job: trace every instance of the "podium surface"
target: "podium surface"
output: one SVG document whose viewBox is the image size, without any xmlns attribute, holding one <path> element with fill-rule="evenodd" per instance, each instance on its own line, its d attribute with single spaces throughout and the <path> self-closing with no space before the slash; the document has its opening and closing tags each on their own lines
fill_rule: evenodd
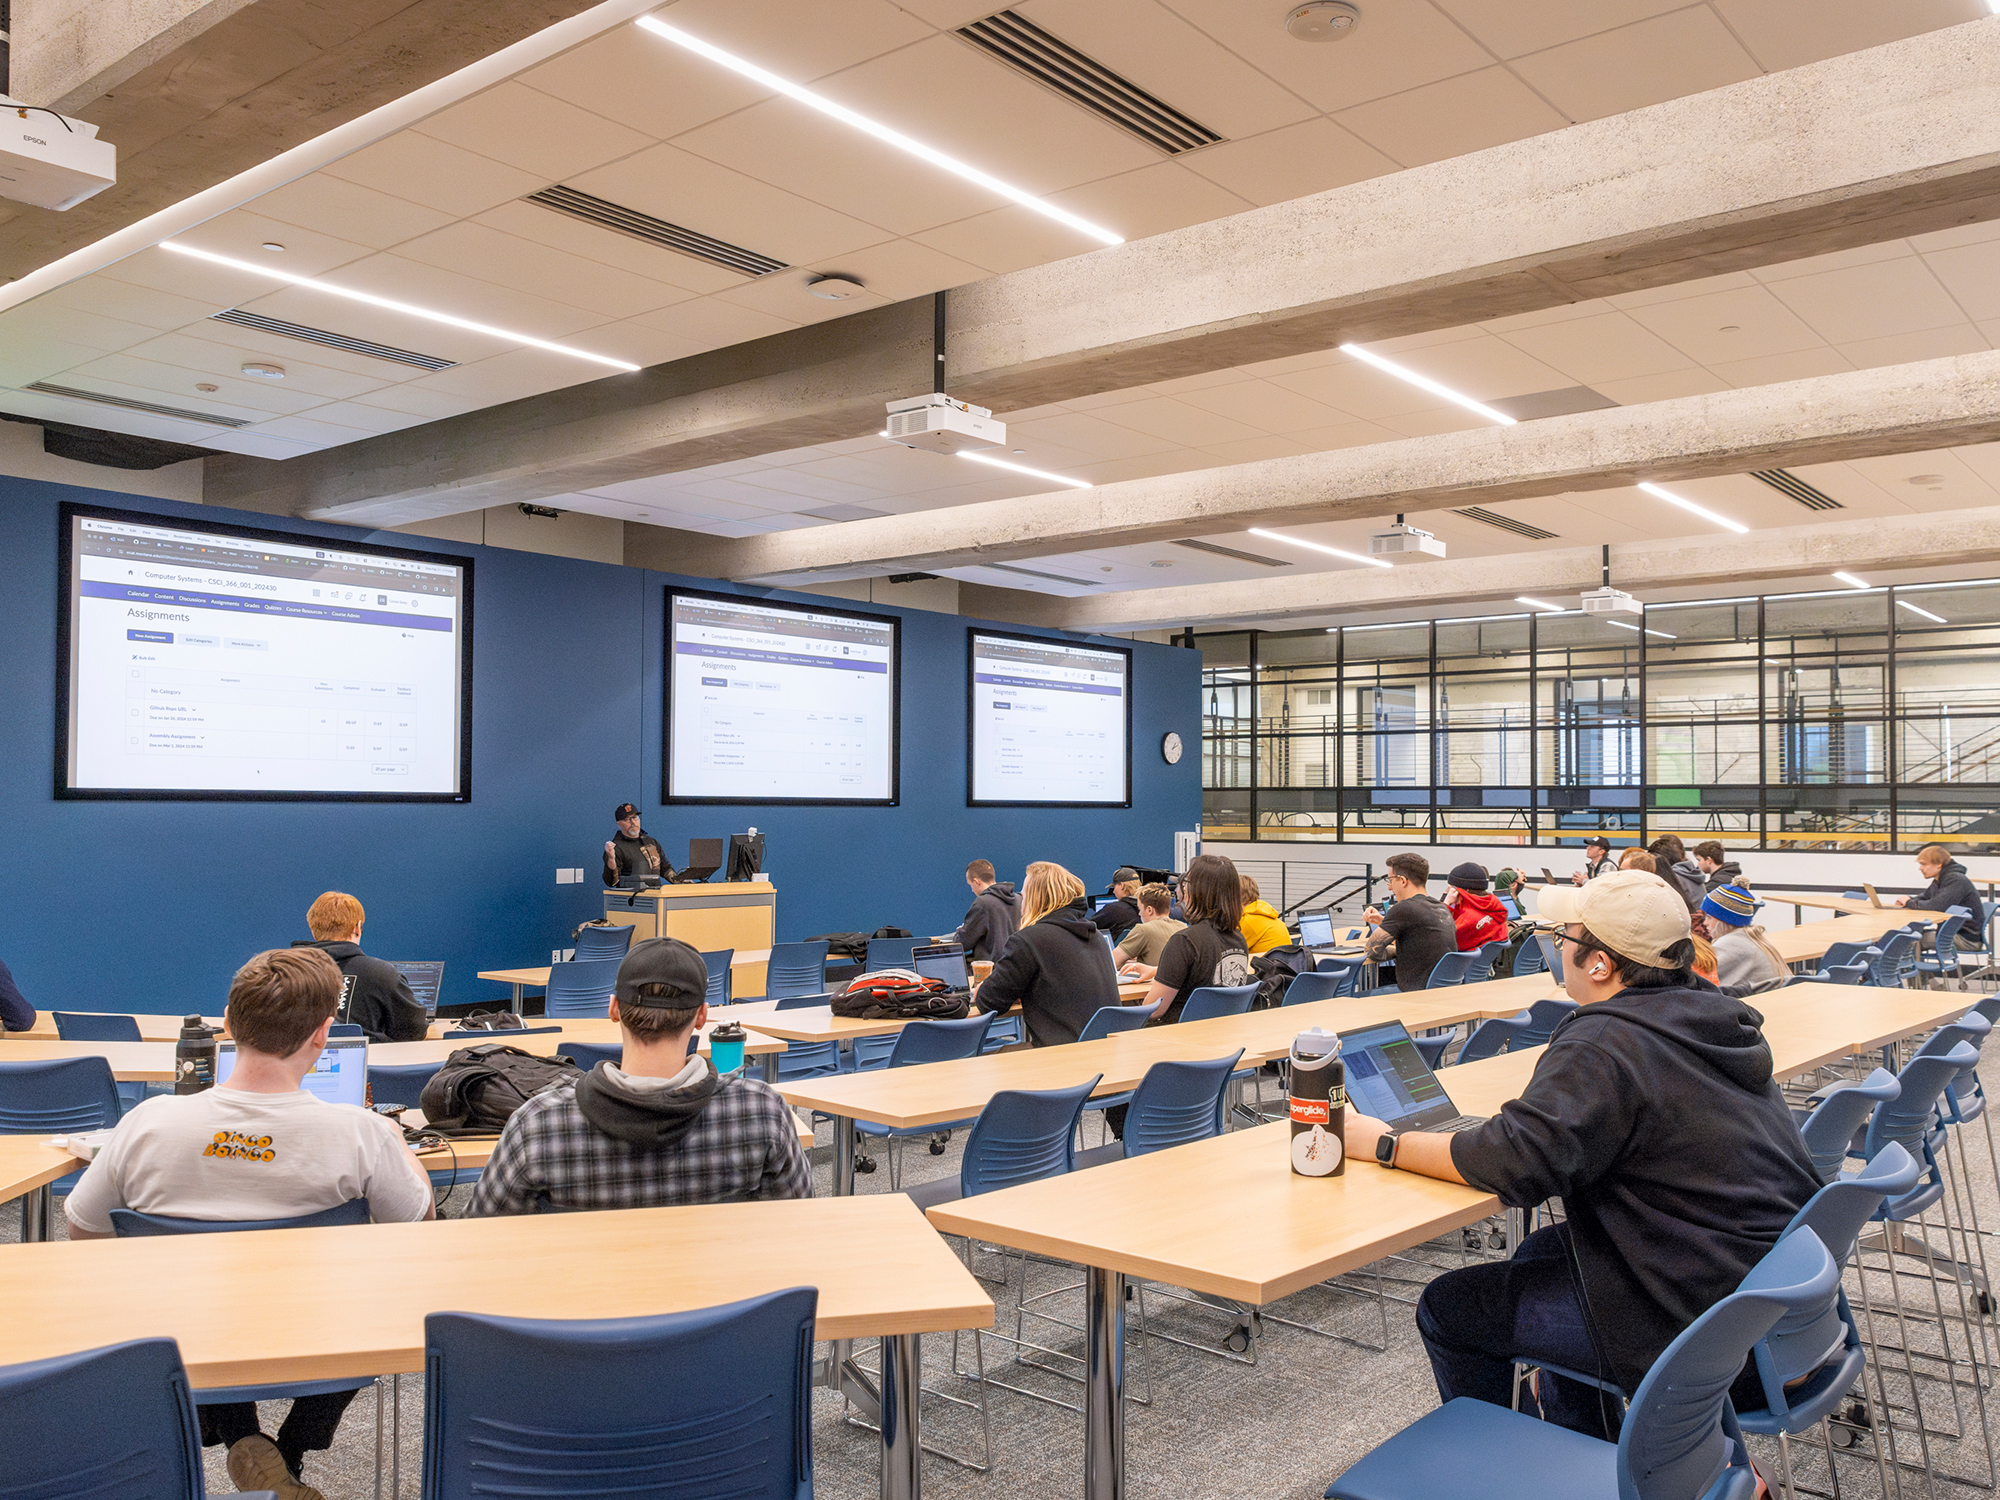
<svg viewBox="0 0 2000 1500">
<path fill-rule="evenodd" d="M 661 936 L 677 938 L 706 953 L 726 949 L 749 951 L 769 950 L 775 939 L 775 887 L 762 879 L 748 882 L 695 882 L 668 884 L 645 891 L 604 890 L 603 914 L 608 923 L 635 927 L 634 941 Z M 732 990 L 737 998 L 760 996 L 765 992 L 766 963 L 732 964 Z"/>
</svg>

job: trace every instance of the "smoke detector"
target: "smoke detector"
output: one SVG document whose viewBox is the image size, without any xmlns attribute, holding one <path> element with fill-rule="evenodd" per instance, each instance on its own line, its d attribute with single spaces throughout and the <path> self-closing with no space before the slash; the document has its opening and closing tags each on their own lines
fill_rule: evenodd
<svg viewBox="0 0 2000 1500">
<path fill-rule="evenodd" d="M 274 363 L 256 362 L 245 362 L 240 367 L 240 373 L 245 376 L 268 381 L 278 381 L 285 378 L 286 372 L 283 366 Z"/>
<path fill-rule="evenodd" d="M 837 274 L 813 276 L 806 282 L 806 289 L 810 295 L 825 300 L 847 300 L 859 294 L 864 288 L 860 282 L 848 276 Z"/>
<path fill-rule="evenodd" d="M 1298 5 L 1287 14 L 1284 25 L 1287 31 L 1294 39 L 1310 42 L 1328 42 L 1346 39 L 1359 24 L 1361 13 L 1357 6 L 1344 0 L 1308 0 L 1308 3 Z"/>
</svg>

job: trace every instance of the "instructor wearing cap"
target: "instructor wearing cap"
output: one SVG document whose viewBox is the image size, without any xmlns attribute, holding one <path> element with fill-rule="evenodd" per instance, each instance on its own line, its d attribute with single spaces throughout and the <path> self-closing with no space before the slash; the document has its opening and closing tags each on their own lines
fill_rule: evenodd
<svg viewBox="0 0 2000 1500">
<path fill-rule="evenodd" d="M 1509 1261 L 1444 1272 L 1429 1283 L 1415 1314 L 1443 1400 L 1470 1397 L 1508 1406 L 1514 1357 L 1565 1367 L 1633 1392 L 1651 1363 L 1694 1318 L 1735 1289 L 1821 1184 L 1776 1083 L 1758 1012 L 1692 975 L 1689 913 L 1681 896 L 1652 874 L 1621 870 L 1576 889 L 1544 888 L 1540 919 L 1564 926 L 1564 990 L 1580 1007 L 1558 1025 L 1522 1095 L 1485 1124 L 1454 1134 L 1389 1135 L 1382 1123 L 1348 1110 L 1344 1140 L 1359 1169 L 1406 1170 L 1483 1189 L 1521 1210 L 1560 1196 L 1567 1219 L 1527 1236 Z M 1547 1420 L 1615 1440 L 1621 1419 L 1618 1398 L 1542 1370 L 1535 1395 Z"/>
<path fill-rule="evenodd" d="M 624 876 L 635 873 L 669 879 L 675 874 L 656 839 L 642 831 L 639 811 L 634 804 L 625 801 L 613 811 L 618 832 L 604 844 L 603 879 L 606 887 L 617 887 Z"/>
</svg>

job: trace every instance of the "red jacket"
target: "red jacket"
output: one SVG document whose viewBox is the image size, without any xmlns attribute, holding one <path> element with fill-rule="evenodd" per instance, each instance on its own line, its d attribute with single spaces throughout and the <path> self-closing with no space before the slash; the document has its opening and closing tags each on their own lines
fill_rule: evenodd
<svg viewBox="0 0 2000 1500">
<path fill-rule="evenodd" d="M 1453 912 L 1459 951 L 1473 951 L 1492 941 L 1507 941 L 1509 918 L 1498 898 L 1491 894 L 1457 890 Z"/>
</svg>

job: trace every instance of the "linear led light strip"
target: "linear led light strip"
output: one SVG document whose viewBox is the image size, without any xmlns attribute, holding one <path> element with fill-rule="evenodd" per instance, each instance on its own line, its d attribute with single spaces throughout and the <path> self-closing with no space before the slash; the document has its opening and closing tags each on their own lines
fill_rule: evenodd
<svg viewBox="0 0 2000 1500">
<path fill-rule="evenodd" d="M 649 15 L 637 19 L 637 26 L 827 116 L 1108 245 L 1123 244 L 1125 239 L 1098 225 L 857 112 Z"/>
<path fill-rule="evenodd" d="M 1260 528 L 1248 528 L 1248 534 L 1272 541 L 1329 555 L 1351 561 L 1386 568 L 1392 566 L 1386 561 L 1346 551 L 1307 540 Z"/>
<path fill-rule="evenodd" d="M 1039 479 L 1078 489 L 1094 487 L 1091 482 L 1068 476 L 1064 476 L 999 459 L 980 452 L 958 451 L 958 457 Z"/>
<path fill-rule="evenodd" d="M 628 373 L 640 369 L 639 365 L 547 340 L 330 283 L 319 278 L 295 273 L 202 250 L 172 241 L 162 241 L 160 249 L 261 276 L 422 319 L 583 360 Z"/>
</svg>

